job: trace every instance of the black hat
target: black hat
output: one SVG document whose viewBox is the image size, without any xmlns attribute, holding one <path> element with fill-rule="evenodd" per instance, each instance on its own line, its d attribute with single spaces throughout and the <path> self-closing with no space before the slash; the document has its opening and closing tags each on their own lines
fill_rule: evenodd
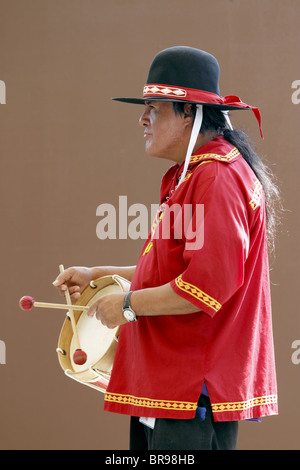
<svg viewBox="0 0 300 470">
<path fill-rule="evenodd" d="M 111 98 L 114 100 L 128 103 L 143 104 L 147 101 L 164 101 L 192 103 L 216 107 L 222 110 L 248 109 L 252 109 L 259 124 L 261 133 L 261 118 L 258 108 L 250 106 L 242 102 L 239 97 L 231 95 L 224 97 L 220 96 L 219 85 L 219 75 L 220 71 L 218 62 L 214 56 L 204 51 L 194 48 L 183 46 L 177 46 L 163 50 L 156 55 L 151 65 L 146 83 L 143 90 L 143 98 Z"/>
</svg>

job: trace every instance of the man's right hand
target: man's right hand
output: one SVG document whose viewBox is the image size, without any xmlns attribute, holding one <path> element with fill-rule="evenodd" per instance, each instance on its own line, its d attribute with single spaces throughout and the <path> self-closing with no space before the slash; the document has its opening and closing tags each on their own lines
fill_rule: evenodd
<svg viewBox="0 0 300 470">
<path fill-rule="evenodd" d="M 95 280 L 103 276 L 117 274 L 131 282 L 133 276 L 135 271 L 135 266 L 128 266 L 120 267 L 108 266 L 80 267 L 75 266 L 66 269 L 63 273 L 59 274 L 53 284 L 63 296 L 66 289 L 68 288 L 72 302 L 75 303 L 79 298 L 84 289 L 89 285 L 92 280 Z"/>
<path fill-rule="evenodd" d="M 89 284 L 93 279 L 93 275 L 94 273 L 93 268 L 83 267 L 71 267 L 66 269 L 63 273 L 59 274 L 53 284 L 59 291 L 63 296 L 66 289 L 68 288 L 71 298 L 72 302 L 75 303 L 79 298 L 82 292 Z"/>
</svg>

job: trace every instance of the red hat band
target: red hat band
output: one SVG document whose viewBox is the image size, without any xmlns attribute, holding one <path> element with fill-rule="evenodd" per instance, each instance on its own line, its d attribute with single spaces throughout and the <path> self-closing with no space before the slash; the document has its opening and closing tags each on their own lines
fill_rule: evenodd
<svg viewBox="0 0 300 470">
<path fill-rule="evenodd" d="M 231 95 L 223 97 L 213 93 L 201 90 L 158 84 L 145 84 L 143 92 L 143 98 L 156 98 L 163 97 L 169 99 L 183 100 L 185 102 L 193 102 L 201 104 L 211 104 L 220 105 L 225 108 L 228 106 L 229 108 L 251 109 L 253 112 L 258 122 L 262 139 L 263 137 L 261 122 L 261 117 L 259 109 L 242 102 L 238 96 Z"/>
</svg>

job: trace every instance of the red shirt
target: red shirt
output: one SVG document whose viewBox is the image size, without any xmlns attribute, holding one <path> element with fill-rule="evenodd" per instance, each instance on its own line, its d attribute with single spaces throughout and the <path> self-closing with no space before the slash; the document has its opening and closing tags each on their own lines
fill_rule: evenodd
<svg viewBox="0 0 300 470">
<path fill-rule="evenodd" d="M 215 421 L 241 420 L 269 415 L 277 413 L 277 393 L 272 326 L 268 258 L 265 224 L 265 206 L 262 188 L 254 173 L 235 147 L 219 136 L 202 147 L 192 156 L 187 175 L 179 187 L 175 190 L 184 165 L 173 165 L 163 177 L 161 188 L 161 204 L 171 207 L 192 208 L 192 218 L 177 211 L 175 219 L 166 209 L 155 221 L 139 258 L 130 290 L 135 290 L 163 285 L 170 282 L 175 292 L 200 308 L 196 314 L 139 317 L 138 321 L 122 326 L 111 378 L 105 397 L 104 408 L 108 411 L 139 416 L 189 419 L 195 416 L 198 400 L 204 381 L 207 387 Z M 193 241 L 187 229 L 196 227 L 198 236 Z M 171 222 L 171 237 L 167 235 Z M 196 207 L 201 208 L 197 216 Z M 201 215 L 204 208 L 204 222 Z"/>
</svg>

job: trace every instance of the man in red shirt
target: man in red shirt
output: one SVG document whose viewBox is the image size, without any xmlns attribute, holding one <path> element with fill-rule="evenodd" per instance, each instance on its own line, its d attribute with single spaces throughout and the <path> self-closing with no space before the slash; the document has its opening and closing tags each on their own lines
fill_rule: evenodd
<svg viewBox="0 0 300 470">
<path fill-rule="evenodd" d="M 235 96 L 221 97 L 218 88 L 219 68 L 216 59 L 208 53 L 193 48 L 175 47 L 159 52 L 152 63 L 142 99 L 116 98 L 120 101 L 146 105 L 139 124 L 144 128 L 145 148 L 148 155 L 170 160 L 174 163 L 163 177 L 160 198 L 161 204 L 136 266 L 123 267 L 70 268 L 57 278 L 55 285 L 63 290 L 67 285 L 74 301 L 90 280 L 106 274 L 119 274 L 131 281 L 130 294 L 108 294 L 93 304 L 89 312 L 109 328 L 122 325 L 111 378 L 105 396 L 104 410 L 131 415 L 131 449 L 236 449 L 238 421 L 277 414 L 277 391 L 272 326 L 268 256 L 268 228 L 272 229 L 274 215 L 271 209 L 276 190 L 265 168 L 240 131 L 233 130 L 226 112 L 235 109 L 252 109 L 260 125 L 259 109 L 248 106 Z"/>
</svg>

